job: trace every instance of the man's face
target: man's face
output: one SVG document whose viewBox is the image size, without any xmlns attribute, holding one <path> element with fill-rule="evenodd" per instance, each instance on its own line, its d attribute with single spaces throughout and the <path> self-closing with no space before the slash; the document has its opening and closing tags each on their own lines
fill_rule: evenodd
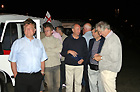
<svg viewBox="0 0 140 92">
<path fill-rule="evenodd" d="M 45 29 L 44 27 L 45 36 L 48 37 L 52 36 L 53 31 L 52 31 L 50 27 L 46 27 Z"/>
<path fill-rule="evenodd" d="M 96 33 L 94 28 L 92 31 L 92 35 L 95 39 L 99 37 L 100 37 L 100 36 L 97 31 Z"/>
<path fill-rule="evenodd" d="M 72 28 L 73 34 L 74 34 L 78 36 L 80 35 L 81 30 L 80 29 L 80 25 L 76 24 L 75 25 L 73 29 Z"/>
<path fill-rule="evenodd" d="M 59 30 L 58 26 L 55 31 L 60 34 L 61 30 Z"/>
<path fill-rule="evenodd" d="M 26 24 L 24 27 L 24 33 L 27 38 L 29 38 L 33 37 L 34 34 L 36 30 L 34 27 L 34 25 L 30 23 L 31 24 Z"/>
<path fill-rule="evenodd" d="M 98 29 L 99 34 L 103 36 L 104 37 L 106 37 L 108 34 L 108 29 L 107 28 L 103 31 L 99 28 L 101 27 L 96 28 Z"/>
</svg>

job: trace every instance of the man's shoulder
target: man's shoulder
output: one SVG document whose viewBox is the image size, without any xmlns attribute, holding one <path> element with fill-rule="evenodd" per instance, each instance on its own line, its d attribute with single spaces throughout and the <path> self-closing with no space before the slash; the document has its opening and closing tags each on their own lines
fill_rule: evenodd
<svg viewBox="0 0 140 92">
<path fill-rule="evenodd" d="M 40 43 L 42 41 L 39 39 L 35 38 L 35 41 Z"/>
<path fill-rule="evenodd" d="M 18 45 L 23 46 L 24 42 L 25 42 L 24 37 L 17 39 L 13 42 L 12 46 L 16 46 L 17 48 Z"/>
<path fill-rule="evenodd" d="M 42 41 L 46 40 L 45 39 L 45 37 L 40 40 Z"/>
<path fill-rule="evenodd" d="M 109 37 L 109 41 L 113 41 L 114 42 L 120 40 L 118 36 L 114 33 Z"/>
<path fill-rule="evenodd" d="M 25 40 L 23 36 L 22 38 L 17 39 L 13 42 L 16 43 L 17 43 Z"/>
<path fill-rule="evenodd" d="M 70 36 L 72 35 L 68 36 L 64 39 L 64 41 L 71 40 L 72 37 Z"/>
<path fill-rule="evenodd" d="M 54 42 L 56 43 L 57 42 L 61 42 L 61 40 L 60 39 L 53 36 L 54 37 L 52 37 Z"/>
<path fill-rule="evenodd" d="M 81 36 L 80 38 L 81 39 L 79 40 L 86 41 L 86 38 Z"/>
<path fill-rule="evenodd" d="M 69 37 L 63 33 L 62 37 L 64 38 Z"/>
<path fill-rule="evenodd" d="M 82 36 L 86 38 L 88 37 L 93 38 L 92 33 L 93 32 L 89 31 L 87 32 Z"/>
<path fill-rule="evenodd" d="M 90 42 L 91 41 L 95 41 L 95 38 L 93 38 L 88 41 Z"/>
</svg>

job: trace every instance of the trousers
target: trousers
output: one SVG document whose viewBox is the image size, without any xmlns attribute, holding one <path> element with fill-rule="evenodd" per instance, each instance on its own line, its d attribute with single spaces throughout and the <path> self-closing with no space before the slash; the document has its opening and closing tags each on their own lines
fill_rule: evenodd
<svg viewBox="0 0 140 92">
<path fill-rule="evenodd" d="M 49 92 L 59 92 L 60 84 L 60 65 L 52 67 L 45 67 L 45 82 L 47 83 L 48 91 Z"/>
<path fill-rule="evenodd" d="M 17 73 L 17 75 L 15 81 L 15 92 L 39 92 L 40 90 L 41 82 L 43 78 L 42 74 L 40 73 L 42 72 L 40 72 L 31 74 L 25 73 Z"/>
<path fill-rule="evenodd" d="M 111 71 L 105 70 L 103 71 L 101 71 L 101 77 L 105 90 L 105 92 L 117 92 L 116 87 L 116 81 L 117 73 Z"/>
<path fill-rule="evenodd" d="M 83 74 L 83 65 L 79 66 L 66 65 L 65 68 L 66 66 L 66 92 L 73 92 L 73 82 L 75 87 L 74 90 L 75 88 L 75 92 L 81 92 L 81 88 L 82 90 L 81 86 Z"/>
<path fill-rule="evenodd" d="M 95 71 L 97 70 L 92 70 L 91 71 L 90 66 L 88 66 L 88 71 L 89 81 L 90 91 L 93 92 L 105 92 L 101 78 L 99 70 Z"/>
</svg>

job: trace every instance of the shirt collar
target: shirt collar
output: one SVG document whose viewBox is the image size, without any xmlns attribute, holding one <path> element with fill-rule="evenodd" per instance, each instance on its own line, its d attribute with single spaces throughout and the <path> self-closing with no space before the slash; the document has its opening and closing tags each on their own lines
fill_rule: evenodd
<svg viewBox="0 0 140 92">
<path fill-rule="evenodd" d="M 104 38 L 108 38 L 113 32 L 112 29 L 111 32 Z"/>
<path fill-rule="evenodd" d="M 24 37 L 26 40 L 30 41 L 25 35 Z M 34 35 L 33 38 L 31 41 L 35 39 Z"/>
<path fill-rule="evenodd" d="M 89 31 L 84 34 L 91 34 L 91 31 Z"/>
<path fill-rule="evenodd" d="M 74 40 L 75 38 L 73 36 L 73 34 L 71 34 L 71 36 Z M 79 36 L 78 40 L 80 38 L 80 34 Z"/>
</svg>

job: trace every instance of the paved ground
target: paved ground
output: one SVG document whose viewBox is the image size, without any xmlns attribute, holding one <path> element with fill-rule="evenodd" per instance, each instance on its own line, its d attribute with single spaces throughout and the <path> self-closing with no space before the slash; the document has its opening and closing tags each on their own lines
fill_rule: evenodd
<svg viewBox="0 0 140 92">
<path fill-rule="evenodd" d="M 140 66 L 140 58 L 139 60 L 140 56 L 139 52 L 140 50 L 140 44 L 136 44 L 129 43 L 125 44 L 123 46 L 123 65 L 121 71 L 118 75 L 117 80 L 117 88 L 118 92 L 140 92 L 140 72 L 139 74 Z M 8 85 L 8 88 L 9 92 L 14 92 L 13 90 L 15 89 L 11 86 L 10 82 Z M 65 92 L 65 89 L 63 89 L 63 92 Z M 82 91 L 83 92 L 84 92 L 84 87 Z M 45 92 L 47 92 L 46 90 Z"/>
</svg>

